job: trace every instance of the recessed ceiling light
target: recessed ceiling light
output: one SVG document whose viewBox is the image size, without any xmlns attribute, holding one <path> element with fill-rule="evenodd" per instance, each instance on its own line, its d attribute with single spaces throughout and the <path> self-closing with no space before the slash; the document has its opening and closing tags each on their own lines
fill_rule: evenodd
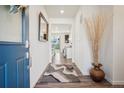
<svg viewBox="0 0 124 93">
<path fill-rule="evenodd" d="M 63 14 L 64 12 L 64 10 L 60 10 L 60 13 Z"/>
</svg>

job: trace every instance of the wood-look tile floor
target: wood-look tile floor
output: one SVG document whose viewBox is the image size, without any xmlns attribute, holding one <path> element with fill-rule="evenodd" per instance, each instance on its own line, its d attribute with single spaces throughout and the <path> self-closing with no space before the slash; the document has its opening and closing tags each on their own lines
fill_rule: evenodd
<svg viewBox="0 0 124 93">
<path fill-rule="evenodd" d="M 82 76 L 84 77 L 79 77 L 83 80 L 79 83 L 46 83 L 38 84 L 34 87 L 37 88 L 124 88 L 124 85 L 112 85 L 108 82 L 105 80 L 99 83 L 97 83 L 91 80 L 92 79 L 88 76 Z"/>
<path fill-rule="evenodd" d="M 97 83 L 93 81 L 92 80 L 89 76 L 83 76 L 81 72 L 80 71 L 74 63 L 72 63 L 70 59 L 65 59 L 60 53 L 60 56 L 59 61 L 63 64 L 73 64 L 76 66 L 74 66 L 76 70 L 77 68 L 79 76 L 81 82 L 75 83 L 46 83 L 36 84 L 35 88 L 124 88 L 124 85 L 111 85 L 108 81 L 104 80 L 102 82 L 98 83 Z"/>
</svg>

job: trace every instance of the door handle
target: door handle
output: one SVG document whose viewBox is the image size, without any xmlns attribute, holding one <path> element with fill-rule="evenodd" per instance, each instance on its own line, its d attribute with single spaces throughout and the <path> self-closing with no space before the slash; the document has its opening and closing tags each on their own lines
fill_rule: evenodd
<svg viewBox="0 0 124 93">
<path fill-rule="evenodd" d="M 32 66 L 32 57 L 29 58 L 29 63 L 28 68 L 29 70 Z"/>
<path fill-rule="evenodd" d="M 26 40 L 25 44 L 25 48 L 29 48 L 30 46 L 30 44 L 28 40 Z"/>
<path fill-rule="evenodd" d="M 29 58 L 29 63 L 27 67 L 27 69 L 30 69 L 32 66 L 32 57 Z"/>
</svg>

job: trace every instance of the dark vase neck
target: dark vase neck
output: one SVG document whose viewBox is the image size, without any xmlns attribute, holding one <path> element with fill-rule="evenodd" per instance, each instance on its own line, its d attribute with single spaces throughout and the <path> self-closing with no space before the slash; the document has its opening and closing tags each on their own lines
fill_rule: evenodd
<svg viewBox="0 0 124 93">
<path fill-rule="evenodd" d="M 100 70 L 100 67 L 94 67 L 95 70 Z"/>
</svg>

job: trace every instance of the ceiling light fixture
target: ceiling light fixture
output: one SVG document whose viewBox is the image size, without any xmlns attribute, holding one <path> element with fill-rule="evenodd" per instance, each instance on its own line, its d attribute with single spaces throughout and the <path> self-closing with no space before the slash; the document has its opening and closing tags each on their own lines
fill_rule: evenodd
<svg viewBox="0 0 124 93">
<path fill-rule="evenodd" d="M 63 14 L 64 12 L 64 10 L 60 10 L 60 13 Z"/>
</svg>

